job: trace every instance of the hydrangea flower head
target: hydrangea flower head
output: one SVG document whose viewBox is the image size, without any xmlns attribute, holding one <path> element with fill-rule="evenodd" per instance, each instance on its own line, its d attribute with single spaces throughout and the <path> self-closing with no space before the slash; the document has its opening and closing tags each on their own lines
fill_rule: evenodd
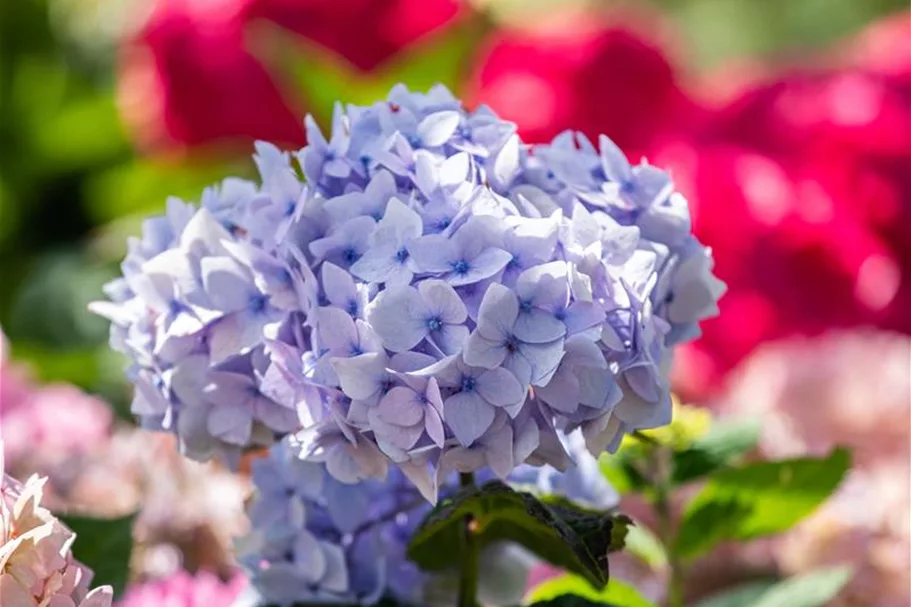
<svg viewBox="0 0 911 607">
<path fill-rule="evenodd" d="M 112 320 L 112 343 L 131 358 L 130 374 L 138 389 L 133 409 L 147 425 L 175 432 L 190 456 L 236 455 L 241 449 L 297 433 L 296 445 L 340 480 L 350 482 L 386 474 L 392 463 L 432 501 L 448 473 L 488 467 L 503 478 L 526 461 L 562 466 L 568 460 L 556 433 L 580 432 L 593 455 L 616 447 L 625 433 L 668 423 L 671 410 L 667 376 L 673 346 L 699 334 L 698 321 L 713 314 L 723 287 L 711 274 L 711 254 L 692 237 L 687 205 L 666 173 L 646 163 L 632 164 L 606 136 L 595 145 L 580 133 L 566 132 L 547 145 L 524 145 L 514 127 L 483 107 L 469 112 L 442 86 L 422 95 L 397 85 L 386 100 L 364 107 L 337 105 L 327 136 L 308 118 L 309 146 L 292 156 L 262 142 L 256 145 L 261 185 L 231 179 L 205 193 L 200 209 L 172 199 L 165 216 L 147 221 L 142 240 L 132 241 L 122 277 L 107 287 L 111 300 L 94 308 Z"/>
<path fill-rule="evenodd" d="M 76 607 L 110 607 L 112 598 L 111 586 L 103 586 L 90 591 L 89 586 L 93 574 L 90 570 L 74 560 L 70 551 L 75 535 L 40 504 L 45 480 L 33 475 L 23 484 L 3 473 L 3 457 L 0 453 L 0 594 L 6 607 L 33 607 L 48 605 L 70 605 Z"/>
</svg>

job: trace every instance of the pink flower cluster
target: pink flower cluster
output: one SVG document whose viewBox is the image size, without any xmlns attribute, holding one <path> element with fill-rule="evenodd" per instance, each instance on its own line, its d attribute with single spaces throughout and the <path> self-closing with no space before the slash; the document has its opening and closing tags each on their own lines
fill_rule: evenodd
<svg viewBox="0 0 911 607">
<path fill-rule="evenodd" d="M 0 596 L 4 607 L 110 607 L 112 598 L 111 586 L 103 586 L 90 591 L 89 586 L 93 575 L 90 570 L 74 560 L 70 550 L 76 535 L 40 504 L 46 479 L 33 475 L 23 484 L 5 474 L 2 455 L 0 455 Z"/>
<path fill-rule="evenodd" d="M 113 517 L 139 512 L 134 531 L 136 543 L 133 565 L 137 576 L 167 575 L 182 567 L 205 567 L 227 576 L 235 565 L 231 551 L 232 538 L 245 532 L 248 527 L 242 504 L 250 491 L 246 480 L 214 464 L 198 464 L 179 455 L 173 437 L 116 424 L 109 404 L 68 384 L 41 384 L 31 379 L 27 368 L 7 360 L 7 345 L 0 332 L 0 434 L 6 470 L 20 479 L 36 474 L 46 479 L 41 483 L 46 507 L 64 508 L 90 516 Z"/>
<path fill-rule="evenodd" d="M 130 586 L 121 600 L 116 603 L 116 607 L 230 607 L 247 584 L 246 578 L 238 573 L 227 581 L 223 581 L 210 572 L 201 571 L 193 575 L 182 570 L 166 577 Z"/>
<path fill-rule="evenodd" d="M 774 544 L 778 565 L 788 574 L 846 562 L 856 563 L 858 568 L 849 586 L 831 607 L 862 607 L 874 596 L 878 607 L 906 607 L 911 589 L 911 462 L 908 457 L 908 446 L 911 441 L 911 338 L 889 333 L 833 333 L 815 340 L 792 340 L 761 347 L 737 373 L 726 401 L 727 412 L 763 419 L 762 453 L 768 457 L 790 457 L 808 454 L 822 455 L 838 444 L 851 447 L 854 467 L 838 492 L 808 519 Z"/>
</svg>

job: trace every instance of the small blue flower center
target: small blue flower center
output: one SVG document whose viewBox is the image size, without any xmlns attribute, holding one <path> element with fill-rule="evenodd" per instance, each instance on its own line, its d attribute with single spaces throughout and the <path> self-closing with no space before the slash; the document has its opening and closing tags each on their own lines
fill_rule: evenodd
<svg viewBox="0 0 911 607">
<path fill-rule="evenodd" d="M 628 194 L 632 193 L 635 189 L 635 183 L 631 180 L 626 180 L 621 183 L 621 192 Z"/>
<path fill-rule="evenodd" d="M 248 304 L 248 308 L 250 312 L 254 314 L 258 314 L 262 313 L 265 309 L 268 301 L 268 297 L 264 295 L 260 294 L 256 294 L 250 298 Z"/>
<path fill-rule="evenodd" d="M 447 217 L 443 217 L 437 222 L 436 227 L 438 231 L 446 230 L 451 224 L 451 218 Z"/>
<path fill-rule="evenodd" d="M 464 376 L 461 383 L 461 388 L 463 392 L 473 392 L 476 386 L 476 382 L 475 378 L 468 376 Z"/>
<path fill-rule="evenodd" d="M 546 179 L 551 180 L 555 179 L 555 175 L 553 171 L 552 170 L 548 170 L 546 173 Z"/>
<path fill-rule="evenodd" d="M 352 263 L 356 261 L 359 257 L 356 250 L 352 247 L 348 247 L 343 251 L 342 255 L 344 260 L 348 263 Z"/>
<path fill-rule="evenodd" d="M 346 308 L 347 313 L 352 316 L 356 316 L 358 312 L 359 306 L 357 301 L 353 299 L 348 301 Z"/>
<path fill-rule="evenodd" d="M 357 356 L 363 354 L 364 352 L 360 345 L 358 344 L 352 344 L 350 350 L 350 351 L 351 356 Z"/>
<path fill-rule="evenodd" d="M 410 135 L 406 138 L 411 148 L 420 148 L 422 143 L 420 138 L 416 135 Z"/>
<path fill-rule="evenodd" d="M 520 302 L 520 311 L 524 313 L 527 313 L 531 311 L 532 307 L 532 302 L 529 300 L 524 300 Z"/>
<path fill-rule="evenodd" d="M 325 153 L 325 160 L 327 161 L 331 161 L 336 159 L 336 155 L 335 151 L 331 149 L 327 149 Z"/>
<path fill-rule="evenodd" d="M 565 320 L 566 318 L 567 313 L 565 309 L 557 309 L 554 314 L 555 318 L 556 318 L 561 321 Z"/>
<path fill-rule="evenodd" d="M 462 259 L 455 262 L 452 265 L 453 272 L 460 275 L 466 275 L 470 269 L 470 264 L 466 260 Z"/>
<path fill-rule="evenodd" d="M 359 159 L 366 169 L 371 161 L 371 159 L 368 155 L 364 154 L 362 155 L 361 155 Z"/>
<path fill-rule="evenodd" d="M 471 141 L 471 130 L 465 125 L 460 125 L 457 130 L 459 136 L 468 141 Z"/>
<path fill-rule="evenodd" d="M 428 328 L 432 331 L 437 331 L 441 329 L 442 325 L 442 321 L 440 317 L 433 317 L 428 320 L 427 324 Z"/>
<path fill-rule="evenodd" d="M 396 252 L 394 256 L 395 260 L 400 264 L 404 263 L 408 259 L 409 255 L 408 250 L 404 247 L 400 247 Z"/>
</svg>

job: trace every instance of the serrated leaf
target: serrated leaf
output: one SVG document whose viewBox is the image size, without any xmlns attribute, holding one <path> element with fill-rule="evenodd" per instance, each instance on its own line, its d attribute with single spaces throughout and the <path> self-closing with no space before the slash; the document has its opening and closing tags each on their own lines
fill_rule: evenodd
<svg viewBox="0 0 911 607">
<path fill-rule="evenodd" d="M 522 545 L 546 561 L 578 574 L 596 587 L 603 587 L 608 581 L 607 553 L 616 547 L 617 538 L 612 532 L 615 527 L 626 527 L 630 519 L 571 507 L 568 502 L 547 505 L 531 494 L 517 491 L 500 482 L 490 482 L 481 487 L 467 487 L 439 503 L 427 516 L 414 534 L 408 549 L 410 559 L 427 570 L 440 570 L 459 565 L 462 546 L 461 538 L 466 518 L 470 518 L 481 546 L 496 540 L 510 540 Z"/>
<path fill-rule="evenodd" d="M 850 466 L 850 454 L 846 449 L 837 448 L 826 458 L 802 458 L 770 462 L 759 462 L 717 472 L 689 505 L 684 513 L 674 549 L 681 557 L 690 558 L 702 553 L 724 539 L 747 540 L 784 531 L 808 515 L 835 491 Z"/>
<path fill-rule="evenodd" d="M 760 436 L 760 424 L 755 421 L 728 421 L 714 424 L 709 432 L 696 440 L 688 447 L 674 454 L 674 467 L 671 480 L 677 484 L 688 482 L 708 475 L 732 463 L 739 457 L 747 453 L 755 447 Z"/>
<path fill-rule="evenodd" d="M 612 578 L 604 589 L 593 589 L 582 577 L 567 574 L 547 580 L 531 590 L 526 597 L 526 602 L 536 606 L 542 605 L 544 601 L 557 601 L 553 604 L 563 604 L 558 601 L 574 597 L 600 605 L 608 604 L 617 607 L 654 607 L 654 604 L 641 595 L 633 586 Z"/>
<path fill-rule="evenodd" d="M 109 585 L 113 587 L 115 596 L 119 596 L 125 587 L 129 576 L 129 566 L 133 545 L 132 530 L 136 515 L 132 514 L 128 516 L 110 519 L 104 519 L 76 516 L 60 516 L 61 521 L 77 534 L 72 549 L 74 558 L 94 571 L 92 586 Z"/>
</svg>

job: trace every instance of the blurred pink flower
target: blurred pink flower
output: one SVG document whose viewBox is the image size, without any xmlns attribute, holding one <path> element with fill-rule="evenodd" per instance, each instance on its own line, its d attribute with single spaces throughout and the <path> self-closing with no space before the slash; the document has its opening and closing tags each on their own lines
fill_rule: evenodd
<svg viewBox="0 0 911 607">
<path fill-rule="evenodd" d="M 4 607 L 111 607 L 112 589 L 108 585 L 89 591 L 92 574 L 90 570 L 74 560 L 70 551 L 75 535 L 40 504 L 46 480 L 33 475 L 23 484 L 5 474 L 2 454 L 0 454 L 0 593 Z"/>
<path fill-rule="evenodd" d="M 810 518 L 774 543 L 779 567 L 791 574 L 837 563 L 852 563 L 858 567 L 853 581 L 832 607 L 858 607 L 869 604 L 869 597 L 877 596 L 877 607 L 906 607 L 911 591 L 911 465 L 908 450 L 911 438 L 911 337 L 874 332 L 834 333 L 812 340 L 794 340 L 763 346 L 740 368 L 726 402 L 725 412 L 762 418 L 764 431 L 759 448 L 768 458 L 827 453 L 835 445 L 848 445 L 853 451 L 853 469 L 834 497 Z"/>
<path fill-rule="evenodd" d="M 106 446 L 92 453 L 83 466 L 67 497 L 69 507 L 103 516 L 117 516 L 139 511 L 134 533 L 138 546 L 134 556 L 134 567 L 138 575 L 166 575 L 182 568 L 193 570 L 203 568 L 227 575 L 235 565 L 232 554 L 232 539 L 246 532 L 248 523 L 244 511 L 244 502 L 251 490 L 246 480 L 213 462 L 203 464 L 186 459 L 179 453 L 173 436 L 134 429 L 124 429 L 116 432 Z"/>
<path fill-rule="evenodd" d="M 200 571 L 193 576 L 184 570 L 180 570 L 164 578 L 130 585 L 123 598 L 116 603 L 116 607 L 230 607 L 248 582 L 242 574 L 236 574 L 225 582 L 210 572 Z"/>
<path fill-rule="evenodd" d="M 67 487 L 87 454 L 105 444 L 110 436 L 113 415 L 107 403 L 82 391 L 74 386 L 66 384 L 39 385 L 32 381 L 26 367 L 13 364 L 4 358 L 0 358 L 0 437 L 3 441 L 3 452 L 8 470 L 13 474 L 24 477 L 36 473 L 50 478 L 49 490 L 51 502 Z M 7 348 L 4 343 L 3 353 L 5 357 Z"/>
<path fill-rule="evenodd" d="M 504 118 L 516 122 L 525 140 L 536 142 L 547 141 L 565 129 L 580 130 L 595 141 L 600 133 L 606 134 L 635 159 L 665 137 L 695 122 L 696 106 L 681 88 L 680 77 L 666 52 L 653 35 L 657 19 L 650 15 L 649 28 L 610 23 L 594 14 L 553 21 L 530 28 L 499 30 L 485 44 L 469 84 L 469 96 L 473 102 L 488 104 Z"/>
</svg>

